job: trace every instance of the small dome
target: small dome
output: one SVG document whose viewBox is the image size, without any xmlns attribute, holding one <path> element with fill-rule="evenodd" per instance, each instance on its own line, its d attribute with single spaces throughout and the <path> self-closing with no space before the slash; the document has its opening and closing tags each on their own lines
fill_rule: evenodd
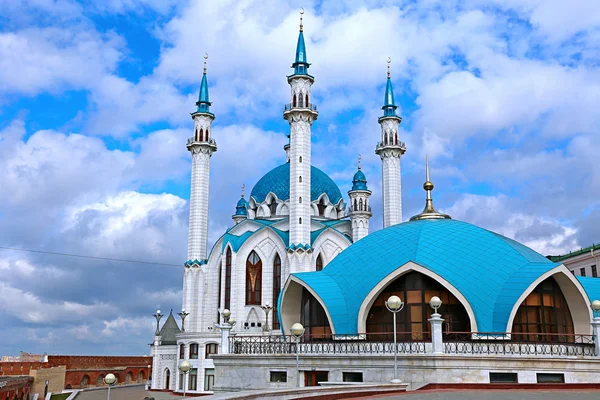
<svg viewBox="0 0 600 400">
<path fill-rule="evenodd" d="M 248 204 L 246 200 L 243 197 L 237 202 L 235 215 L 240 215 L 247 216 L 247 206 Z"/>
<path fill-rule="evenodd" d="M 253 188 L 250 196 L 258 203 L 262 203 L 270 192 L 273 192 L 279 200 L 288 200 L 290 195 L 290 164 L 286 163 L 271 170 L 261 178 Z M 325 193 L 333 204 L 337 204 L 342 198 L 341 191 L 334 181 L 326 174 L 318 168 L 311 166 L 311 201 L 317 200 L 321 195 Z"/>
<path fill-rule="evenodd" d="M 353 178 L 353 183 L 352 190 L 368 190 L 366 177 L 363 172 L 359 169 L 355 174 Z"/>
</svg>

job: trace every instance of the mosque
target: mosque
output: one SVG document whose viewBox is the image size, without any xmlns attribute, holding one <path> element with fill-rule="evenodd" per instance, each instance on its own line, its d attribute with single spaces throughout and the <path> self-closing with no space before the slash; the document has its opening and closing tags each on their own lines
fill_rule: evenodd
<svg viewBox="0 0 600 400">
<path fill-rule="evenodd" d="M 387 80 L 380 124 L 382 133 L 374 148 L 382 162 L 382 197 L 383 229 L 369 235 L 369 220 L 373 213 L 367 180 L 359 165 L 346 200 L 335 182 L 323 171 L 311 165 L 311 127 L 319 114 L 310 94 L 315 78 L 310 75 L 301 17 L 293 71 L 287 78 L 290 88 L 290 102 L 284 106 L 283 118 L 290 123 L 289 142 L 284 148 L 288 160 L 259 179 L 246 199 L 244 191 L 235 207 L 232 225 L 207 252 L 211 155 L 217 151 L 218 131 L 213 131 L 205 60 L 197 109 L 192 114 L 194 135 L 186 142 L 192 161 L 188 254 L 183 271 L 183 308 L 180 326 L 171 313 L 160 327 L 161 312 L 155 314 L 157 326 L 153 344 L 152 389 L 191 393 L 305 386 L 325 381 L 390 382 L 395 363 L 402 367 L 392 377 L 412 384 L 432 382 L 598 382 L 600 319 L 595 319 L 592 300 L 600 299 L 600 279 L 574 276 L 561 262 L 554 262 L 518 242 L 436 211 L 432 196 L 433 186 L 426 166 L 425 210 L 403 223 L 400 161 L 407 148 L 397 135 L 401 117 L 397 115 L 388 60 Z M 394 295 L 403 300 L 400 309 L 391 309 L 387 300 Z M 293 353 L 302 352 L 302 364 L 295 366 Z M 300 322 L 303 331 L 296 336 L 293 325 Z M 189 372 L 178 368 L 189 362 Z"/>
</svg>

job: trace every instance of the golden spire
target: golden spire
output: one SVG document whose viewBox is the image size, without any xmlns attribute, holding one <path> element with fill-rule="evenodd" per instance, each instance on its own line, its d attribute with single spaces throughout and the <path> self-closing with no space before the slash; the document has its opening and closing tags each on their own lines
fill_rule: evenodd
<svg viewBox="0 0 600 400">
<path fill-rule="evenodd" d="M 244 198 L 244 194 L 245 184 L 242 184 L 241 189 L 242 190 L 241 193 L 241 197 Z"/>
<path fill-rule="evenodd" d="M 410 218 L 410 221 L 426 219 L 452 219 L 449 215 L 438 212 L 434 207 L 431 193 L 434 188 L 433 184 L 430 180 L 430 175 L 428 163 L 428 157 L 426 154 L 426 181 L 423 186 L 423 187 L 427 194 L 426 199 L 426 204 L 424 209 L 421 213 L 414 216 Z"/>
<path fill-rule="evenodd" d="M 359 153 L 358 158 L 358 169 L 360 172 L 361 168 L 361 164 L 360 164 L 362 156 Z"/>
<path fill-rule="evenodd" d="M 204 69 L 203 71 L 205 75 L 207 71 L 207 65 L 208 53 L 205 53 L 204 58 Z"/>
<path fill-rule="evenodd" d="M 391 59 L 392 58 L 388 57 L 387 62 L 387 78 L 390 78 L 391 76 L 390 71 L 390 67 Z"/>
<path fill-rule="evenodd" d="M 304 31 L 303 30 L 303 20 L 304 8 L 301 8 L 300 13 L 300 32 Z"/>
</svg>

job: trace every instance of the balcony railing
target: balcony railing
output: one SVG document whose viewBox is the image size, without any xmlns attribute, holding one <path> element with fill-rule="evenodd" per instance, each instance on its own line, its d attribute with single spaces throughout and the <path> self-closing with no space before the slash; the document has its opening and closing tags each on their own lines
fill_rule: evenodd
<svg viewBox="0 0 600 400">
<path fill-rule="evenodd" d="M 383 142 L 378 142 L 376 146 L 376 148 L 388 146 L 399 146 L 403 148 L 406 148 L 405 142 L 399 140 L 397 144 L 391 143 L 384 144 Z"/>
<path fill-rule="evenodd" d="M 347 214 L 358 211 L 367 211 L 371 213 L 372 213 L 371 205 L 366 207 L 363 205 L 362 209 L 360 206 L 355 208 L 354 206 L 348 207 L 347 210 Z"/>
<path fill-rule="evenodd" d="M 189 145 L 193 143 L 207 143 L 207 144 L 216 146 L 216 142 L 213 138 L 209 138 L 208 140 L 199 141 L 195 140 L 196 139 L 192 137 L 187 139 L 187 144 Z"/>
<path fill-rule="evenodd" d="M 296 109 L 300 110 L 304 109 L 308 109 L 314 112 L 317 112 L 317 108 L 316 104 L 308 103 L 304 104 L 301 102 L 295 105 L 291 103 L 285 105 L 284 107 L 284 111 L 289 111 L 293 109 Z"/>
<path fill-rule="evenodd" d="M 444 346 L 444 353 L 458 355 L 491 355 L 500 356 L 504 355 L 541 356 L 595 356 L 594 335 L 552 334 L 455 332 L 445 332 L 443 336 Z M 394 354 L 393 333 L 365 333 L 367 334 L 344 335 L 323 334 L 317 335 L 303 335 L 297 344 L 296 338 L 290 335 L 230 336 L 230 349 L 233 354 L 274 355 L 282 355 L 299 353 L 307 355 L 328 354 L 369 354 L 390 355 Z M 431 336 L 429 332 L 420 333 L 398 332 L 396 346 L 398 354 L 426 354 L 432 352 Z"/>
</svg>

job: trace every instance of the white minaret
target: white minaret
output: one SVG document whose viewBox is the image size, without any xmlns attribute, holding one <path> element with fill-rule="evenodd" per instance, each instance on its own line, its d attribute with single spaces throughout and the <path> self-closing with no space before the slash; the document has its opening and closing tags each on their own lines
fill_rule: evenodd
<svg viewBox="0 0 600 400">
<path fill-rule="evenodd" d="M 401 174 L 400 160 L 406 150 L 404 142 L 398 140 L 398 130 L 401 119 L 396 113 L 397 107 L 394 102 L 392 86 L 390 75 L 390 57 L 388 61 L 387 81 L 384 104 L 382 108 L 384 111 L 384 115 L 378 119 L 382 132 L 381 141 L 377 144 L 375 152 L 379 155 L 382 161 L 383 225 L 384 228 L 402 222 Z"/>
<path fill-rule="evenodd" d="M 201 266 L 206 263 L 207 253 L 208 225 L 208 215 L 210 163 L 211 156 L 217 149 L 216 143 L 212 136 L 211 126 L 215 117 L 209 110 L 210 106 L 206 73 L 206 61 L 207 55 L 205 55 L 204 69 L 197 108 L 191 115 L 194 121 L 194 136 L 187 141 L 187 148 L 192 156 L 192 163 L 188 249 L 188 260 L 185 264 L 183 295 L 183 308 L 191 314 L 186 322 L 189 331 L 197 331 L 203 317 L 201 313 L 205 281 L 205 275 Z"/>
<path fill-rule="evenodd" d="M 310 257 L 305 257 L 306 253 L 311 253 L 310 244 L 311 212 L 311 123 L 317 119 L 318 114 L 314 105 L 310 103 L 311 98 L 310 89 L 315 79 L 307 71 L 310 64 L 307 63 L 301 12 L 300 31 L 297 45 L 295 61 L 292 66 L 294 73 L 287 78 L 291 88 L 291 103 L 285 107 L 283 117 L 290 123 L 290 147 L 289 151 L 290 167 L 290 215 L 289 254 L 298 254 L 298 257 L 290 256 L 290 272 L 298 272 L 308 270 Z"/>
<path fill-rule="evenodd" d="M 367 187 L 367 181 L 365 176 L 361 169 L 360 160 L 361 158 L 359 154 L 358 165 L 358 169 L 353 178 L 353 184 L 352 188 L 348 193 L 350 199 L 350 203 L 348 215 L 350 218 L 352 226 L 353 242 L 357 241 L 368 235 L 369 231 L 369 220 L 372 215 L 369 203 L 369 197 L 371 196 L 371 192 Z"/>
</svg>

